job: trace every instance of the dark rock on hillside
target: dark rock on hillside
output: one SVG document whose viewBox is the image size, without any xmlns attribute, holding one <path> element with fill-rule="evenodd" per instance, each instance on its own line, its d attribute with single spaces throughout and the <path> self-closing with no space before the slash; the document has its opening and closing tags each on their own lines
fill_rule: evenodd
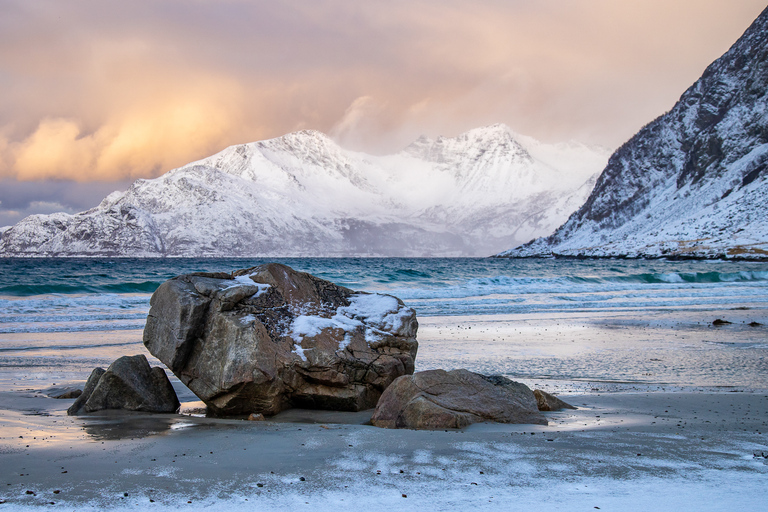
<svg viewBox="0 0 768 512">
<path fill-rule="evenodd" d="M 144 334 L 144 342 L 149 351 L 168 366 L 207 406 L 209 413 L 216 415 L 274 414 L 291 407 L 357 411 L 374 406 L 382 392 L 395 378 L 413 372 L 417 346 L 416 335 L 418 326 L 414 312 L 398 299 L 388 295 L 359 293 L 280 264 L 273 263 L 228 274 L 190 274 L 171 279 L 159 287 L 153 296 Z"/>
<path fill-rule="evenodd" d="M 688 89 L 670 111 L 648 124 L 613 154 L 586 203 L 549 237 L 538 239 L 499 255 L 509 257 L 558 256 L 581 257 L 768 258 L 768 156 L 768 12 L 767 8 L 726 53 L 706 69 L 700 79 Z"/>
<path fill-rule="evenodd" d="M 435 429 L 462 428 L 477 422 L 524 423 L 547 425 L 547 420 L 539 413 L 533 392 L 526 386 L 500 376 L 485 376 L 462 369 L 448 372 L 444 370 L 431 370 L 397 378 L 383 394 L 371 419 L 373 425 L 386 428 Z"/>
<path fill-rule="evenodd" d="M 106 371 L 100 368 L 94 370 L 87 381 L 83 392 L 67 411 L 68 416 L 108 409 L 122 409 L 134 411 L 165 413 L 176 412 L 180 405 L 175 392 L 163 369 L 159 367 L 151 368 L 144 354 L 134 356 L 123 356 L 112 363 Z"/>
</svg>

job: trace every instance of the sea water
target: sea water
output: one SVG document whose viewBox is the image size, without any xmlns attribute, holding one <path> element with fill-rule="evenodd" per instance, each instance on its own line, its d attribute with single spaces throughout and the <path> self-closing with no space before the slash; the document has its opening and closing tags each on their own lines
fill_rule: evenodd
<svg viewBox="0 0 768 512">
<path fill-rule="evenodd" d="M 422 325 L 417 369 L 463 367 L 486 373 L 499 373 L 518 378 L 711 386 L 735 386 L 768 390 L 768 263 L 720 261 L 396 258 L 302 259 L 271 259 L 353 289 L 394 294 L 415 310 Z M 152 293 L 163 281 L 180 274 L 205 271 L 230 271 L 266 263 L 260 259 L 0 259 L 0 388 L 5 389 L 82 379 L 96 366 L 105 366 L 122 354 L 146 353 L 140 340 Z M 719 328 L 711 324 L 717 317 L 733 322 Z"/>
</svg>

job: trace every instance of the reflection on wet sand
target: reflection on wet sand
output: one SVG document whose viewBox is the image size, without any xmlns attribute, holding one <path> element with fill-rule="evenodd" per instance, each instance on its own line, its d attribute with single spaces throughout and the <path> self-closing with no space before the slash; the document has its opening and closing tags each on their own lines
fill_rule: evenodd
<svg viewBox="0 0 768 512">
<path fill-rule="evenodd" d="M 92 414 L 80 416 L 83 430 L 94 440 L 102 441 L 107 440 L 119 440 L 143 438 L 164 433 L 172 429 L 175 424 L 185 419 L 176 414 L 157 414 L 135 413 L 128 411 L 116 411 L 108 410 Z"/>
</svg>

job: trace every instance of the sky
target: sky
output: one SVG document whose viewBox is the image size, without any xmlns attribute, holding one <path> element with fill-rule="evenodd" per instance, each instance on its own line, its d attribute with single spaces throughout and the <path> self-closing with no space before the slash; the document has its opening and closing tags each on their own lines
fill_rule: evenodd
<svg viewBox="0 0 768 512">
<path fill-rule="evenodd" d="M 132 0 L 126 3 L 97 0 L 0 0 L 0 226 L 13 224 L 30 213 L 77 212 L 95 206 L 109 191 L 125 189 L 136 178 L 151 178 L 235 144 L 271 138 L 306 128 L 328 133 L 343 147 L 378 154 L 394 153 L 419 136 L 452 136 L 479 126 L 502 122 L 518 132 L 548 142 L 573 140 L 615 148 L 656 117 L 666 112 L 712 61 L 731 46 L 766 6 L 764 0 L 392 0 L 384 1 L 298 0 L 286 2 L 259 0 Z"/>
</svg>

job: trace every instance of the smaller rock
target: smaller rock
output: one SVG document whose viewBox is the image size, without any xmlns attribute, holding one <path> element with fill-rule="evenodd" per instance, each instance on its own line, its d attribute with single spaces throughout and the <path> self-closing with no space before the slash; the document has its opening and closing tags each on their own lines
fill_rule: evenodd
<svg viewBox="0 0 768 512">
<path fill-rule="evenodd" d="M 753 321 L 748 324 L 748 325 L 752 327 L 758 327 L 764 325 L 760 323 L 755 321 Z"/>
<path fill-rule="evenodd" d="M 92 372 L 87 380 L 82 393 L 68 409 L 67 412 L 68 415 L 77 415 L 82 409 L 98 383 L 100 378 L 105 373 L 105 369 L 96 367 Z"/>
<path fill-rule="evenodd" d="M 52 398 L 57 399 L 76 399 L 82 394 L 82 390 L 77 388 L 69 387 L 63 388 L 53 388 L 49 389 L 47 395 Z"/>
<path fill-rule="evenodd" d="M 717 319 L 712 322 L 712 325 L 717 326 L 727 325 L 732 324 L 732 322 L 725 320 L 721 319 Z"/>
<path fill-rule="evenodd" d="M 547 421 L 538 410 L 533 392 L 526 386 L 500 376 L 486 376 L 461 369 L 448 372 L 444 370 L 432 370 L 399 377 L 386 389 L 378 403 L 371 420 L 374 426 L 386 428 L 436 429 L 463 428 L 473 423 L 487 421 L 505 423 L 529 423 L 546 425 Z"/>
<path fill-rule="evenodd" d="M 159 367 L 150 368 L 148 361 L 144 355 L 122 356 L 112 363 L 106 371 L 100 368 L 94 369 L 88 380 L 82 393 L 67 411 L 67 415 L 76 415 L 82 412 L 93 412 L 105 409 L 122 409 L 146 412 L 169 413 L 176 412 L 180 406 L 177 396 L 163 369 Z"/>
<path fill-rule="evenodd" d="M 266 419 L 264 415 L 260 413 L 252 413 L 246 418 L 250 421 L 265 421 Z"/>
<path fill-rule="evenodd" d="M 536 389 L 533 392 L 537 402 L 538 410 L 541 411 L 555 411 L 563 409 L 575 409 L 577 408 L 544 391 Z"/>
</svg>

